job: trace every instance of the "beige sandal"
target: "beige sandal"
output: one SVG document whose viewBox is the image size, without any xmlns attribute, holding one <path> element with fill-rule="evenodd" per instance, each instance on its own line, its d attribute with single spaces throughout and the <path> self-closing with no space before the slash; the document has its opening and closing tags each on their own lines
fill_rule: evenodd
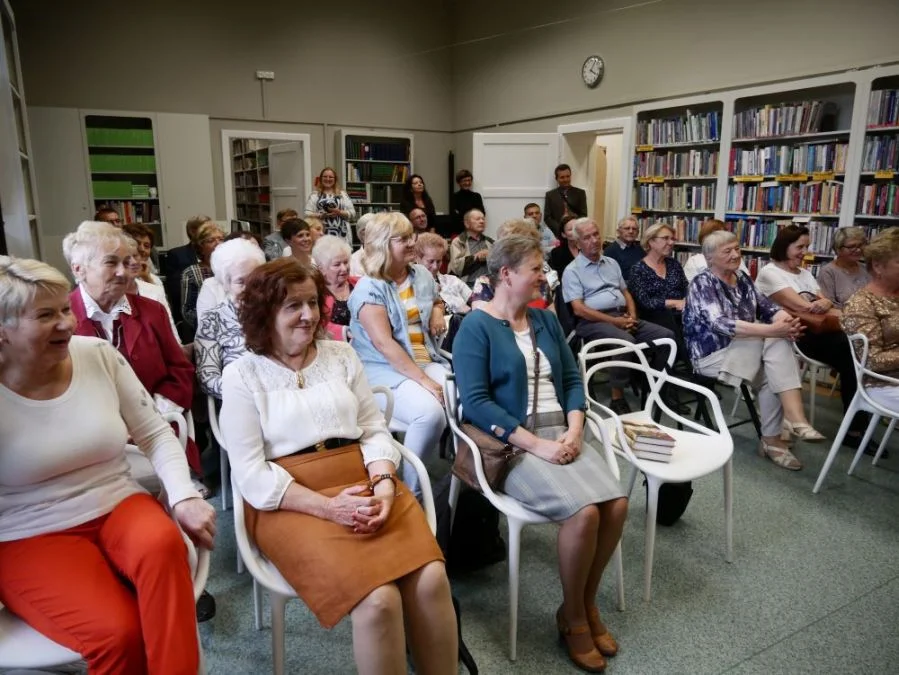
<svg viewBox="0 0 899 675">
<path fill-rule="evenodd" d="M 809 442 L 819 442 L 825 440 L 825 436 L 813 428 L 810 424 L 804 423 L 793 423 L 784 418 L 782 424 L 782 439 L 785 432 L 798 439 Z"/>
<path fill-rule="evenodd" d="M 793 471 L 797 471 L 802 469 L 802 464 L 789 449 L 771 445 L 761 439 L 759 449 L 760 455 L 769 459 L 778 466 L 785 469 Z"/>
</svg>

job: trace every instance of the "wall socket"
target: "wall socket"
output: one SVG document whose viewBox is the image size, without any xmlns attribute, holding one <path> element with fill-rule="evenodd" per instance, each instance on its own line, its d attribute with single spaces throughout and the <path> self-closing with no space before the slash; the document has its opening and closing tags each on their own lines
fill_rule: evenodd
<svg viewBox="0 0 899 675">
<path fill-rule="evenodd" d="M 274 71 L 257 70 L 255 74 L 256 75 L 256 79 L 261 80 L 268 80 L 270 81 L 275 79 L 275 75 Z"/>
</svg>

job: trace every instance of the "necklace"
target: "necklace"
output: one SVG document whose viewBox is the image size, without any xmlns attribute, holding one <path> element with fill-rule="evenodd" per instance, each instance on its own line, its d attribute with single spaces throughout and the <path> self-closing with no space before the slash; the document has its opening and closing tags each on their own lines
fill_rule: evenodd
<svg viewBox="0 0 899 675">
<path fill-rule="evenodd" d="M 298 368 L 294 369 L 294 367 L 278 356 L 273 356 L 272 358 L 286 367 L 294 371 L 296 380 L 297 387 L 304 390 L 306 382 L 305 376 L 303 375 L 302 370 L 306 363 L 309 356 L 310 352 L 314 347 L 314 342 L 307 346 L 304 352 Z"/>
</svg>

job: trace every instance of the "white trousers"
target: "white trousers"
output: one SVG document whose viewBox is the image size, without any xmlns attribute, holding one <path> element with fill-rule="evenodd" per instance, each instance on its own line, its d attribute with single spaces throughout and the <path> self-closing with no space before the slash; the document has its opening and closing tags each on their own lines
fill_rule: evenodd
<svg viewBox="0 0 899 675">
<path fill-rule="evenodd" d="M 866 392 L 874 401 L 890 410 L 899 412 L 899 387 L 895 386 L 886 386 L 882 387 L 866 387 Z"/>
</svg>

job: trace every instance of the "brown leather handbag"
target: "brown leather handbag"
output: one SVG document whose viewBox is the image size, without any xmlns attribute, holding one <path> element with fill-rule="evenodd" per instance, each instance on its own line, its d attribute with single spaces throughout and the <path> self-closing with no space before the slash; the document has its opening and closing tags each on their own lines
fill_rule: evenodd
<svg viewBox="0 0 899 675">
<path fill-rule="evenodd" d="M 479 449 L 484 472 L 488 485 L 494 490 L 501 490 L 508 475 L 519 459 L 527 451 L 509 443 L 505 443 L 492 434 L 483 431 L 470 423 L 463 423 L 460 428 L 474 443 Z M 452 471 L 457 477 L 475 490 L 481 491 L 476 472 L 472 451 L 467 443 L 459 443 Z M 537 397 L 539 383 L 540 357 L 533 326 L 529 320 L 529 325 L 534 361 L 534 382 L 530 430 L 533 434 L 536 417 Z"/>
<path fill-rule="evenodd" d="M 801 312 L 795 314 L 811 334 L 817 334 L 838 332 L 842 330 L 839 313 L 834 310 L 830 310 L 826 313 L 822 314 L 817 314 L 809 312 Z"/>
</svg>

